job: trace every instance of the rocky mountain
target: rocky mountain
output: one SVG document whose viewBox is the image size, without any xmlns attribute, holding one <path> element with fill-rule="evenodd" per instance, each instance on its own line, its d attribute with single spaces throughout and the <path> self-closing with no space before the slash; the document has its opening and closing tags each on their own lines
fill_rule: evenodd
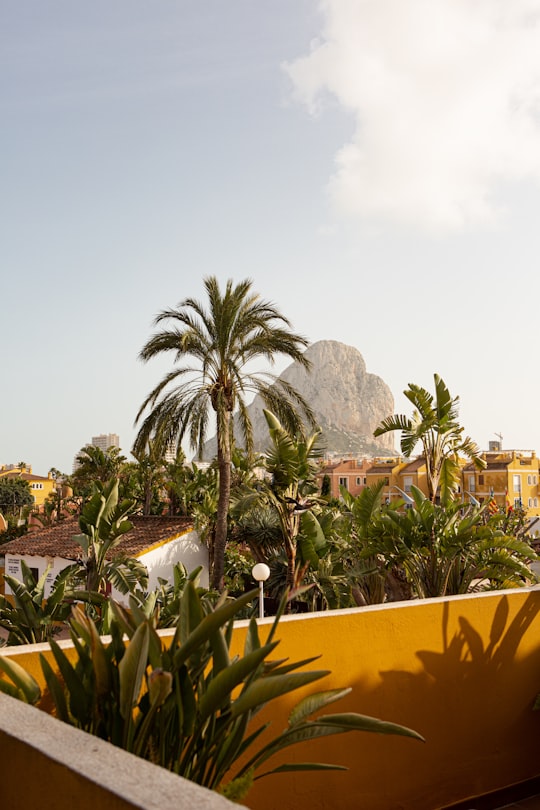
<svg viewBox="0 0 540 810">
<path fill-rule="evenodd" d="M 297 389 L 311 406 L 323 432 L 323 438 L 329 454 L 352 454 L 361 456 L 390 454 L 394 452 L 394 437 L 391 433 L 374 440 L 373 431 L 381 420 L 394 412 L 394 399 L 389 388 L 379 376 L 367 373 L 364 359 L 357 349 L 336 341 L 327 340 L 314 343 L 304 352 L 313 365 L 309 373 L 295 361 L 279 376 Z M 264 405 L 258 396 L 248 408 L 253 427 L 255 448 L 262 452 L 268 443 L 268 429 L 262 412 Z M 205 458 L 214 457 L 216 450 L 215 437 L 205 444 Z"/>
</svg>

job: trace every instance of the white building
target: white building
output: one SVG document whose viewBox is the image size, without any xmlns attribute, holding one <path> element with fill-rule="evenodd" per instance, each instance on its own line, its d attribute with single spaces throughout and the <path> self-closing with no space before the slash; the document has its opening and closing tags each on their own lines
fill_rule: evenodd
<svg viewBox="0 0 540 810">
<path fill-rule="evenodd" d="M 132 529 L 123 535 L 118 545 L 112 550 L 111 557 L 123 553 L 135 557 L 146 566 L 149 578 L 148 589 L 153 590 L 158 584 L 158 577 L 172 583 L 174 564 L 181 562 L 189 573 L 201 565 L 200 585 L 208 588 L 208 548 L 201 543 L 190 519 L 181 517 L 155 516 L 135 516 L 131 518 Z M 77 519 L 67 520 L 51 528 L 31 532 L 0 546 L 0 567 L 4 562 L 6 574 L 21 580 L 21 559 L 31 570 L 37 579 L 51 566 L 46 582 L 45 597 L 49 595 L 53 583 L 59 572 L 75 561 L 82 561 L 82 548 L 74 538 L 80 531 Z M 119 601 L 125 601 L 124 597 L 113 590 L 112 596 Z M 6 581 L 5 591 L 8 595 L 11 591 Z"/>
<path fill-rule="evenodd" d="M 120 447 L 119 438 L 118 434 L 108 433 L 110 434 L 101 434 L 97 436 L 92 437 L 91 444 L 96 447 L 103 451 L 105 451 L 111 447 Z"/>
</svg>

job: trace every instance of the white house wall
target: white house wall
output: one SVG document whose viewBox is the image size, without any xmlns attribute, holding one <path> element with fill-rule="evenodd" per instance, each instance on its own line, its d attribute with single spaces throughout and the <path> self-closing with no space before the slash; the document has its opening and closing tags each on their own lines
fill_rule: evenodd
<svg viewBox="0 0 540 810">
<path fill-rule="evenodd" d="M 173 582 L 173 566 L 180 561 L 186 568 L 189 573 L 199 566 L 203 567 L 200 577 L 200 586 L 208 588 L 209 576 L 208 578 L 209 563 L 208 550 L 206 546 L 200 542 L 196 531 L 191 531 L 175 539 L 139 555 L 138 559 L 146 566 L 149 574 L 149 590 L 153 590 L 158 584 L 158 577 Z"/>
<path fill-rule="evenodd" d="M 19 581 L 23 580 L 21 568 L 21 560 L 23 560 L 29 568 L 38 570 L 38 580 L 50 564 L 51 568 L 46 580 L 44 595 L 46 599 L 50 594 L 54 581 L 59 573 L 66 567 L 73 564 L 73 560 L 69 560 L 59 557 L 46 557 L 31 555 L 15 555 L 7 553 L 5 559 L 5 574 L 15 577 Z M 5 593 L 11 595 L 12 591 L 7 581 L 5 583 Z"/>
<path fill-rule="evenodd" d="M 158 577 L 173 583 L 173 567 L 178 562 L 182 562 L 189 573 L 199 566 L 203 567 L 200 577 L 200 583 L 202 587 L 208 587 L 209 578 L 208 573 L 209 565 L 208 550 L 206 546 L 199 541 L 197 532 L 191 531 L 144 553 L 140 554 L 138 558 L 147 568 L 149 577 L 149 590 L 153 590 L 158 584 Z M 39 579 L 50 563 L 51 569 L 47 577 L 44 595 L 48 598 L 57 575 L 66 567 L 73 564 L 73 560 L 57 557 L 46 557 L 34 555 L 16 555 L 7 553 L 5 557 L 5 574 L 10 575 L 22 582 L 21 559 L 32 569 L 37 569 Z M 111 594 L 114 599 L 122 603 L 126 601 L 126 597 L 113 588 Z M 12 591 L 5 581 L 5 593 L 11 595 Z"/>
</svg>

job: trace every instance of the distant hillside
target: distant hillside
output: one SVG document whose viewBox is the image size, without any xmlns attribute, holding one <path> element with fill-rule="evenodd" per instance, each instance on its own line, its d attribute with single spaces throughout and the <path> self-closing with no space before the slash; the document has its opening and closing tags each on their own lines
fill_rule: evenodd
<svg viewBox="0 0 540 810">
<path fill-rule="evenodd" d="M 390 454 L 394 452 L 393 437 L 391 433 L 374 440 L 373 431 L 381 420 L 394 412 L 394 400 L 389 388 L 379 376 L 367 373 L 364 359 L 357 349 L 336 341 L 320 341 L 311 345 L 305 353 L 313 365 L 309 373 L 299 363 L 293 362 L 279 377 L 294 386 L 310 404 L 321 427 L 328 454 L 350 454 L 361 456 Z M 263 451 L 268 443 L 268 429 L 264 418 L 262 401 L 258 396 L 248 408 L 253 427 L 256 451 Z M 206 442 L 204 455 L 206 459 L 214 457 L 216 452 L 215 438 Z"/>
</svg>

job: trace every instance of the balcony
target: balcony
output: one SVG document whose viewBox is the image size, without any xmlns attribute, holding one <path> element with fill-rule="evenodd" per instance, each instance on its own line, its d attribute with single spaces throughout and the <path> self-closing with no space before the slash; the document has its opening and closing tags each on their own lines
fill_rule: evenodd
<svg viewBox="0 0 540 810">
<path fill-rule="evenodd" d="M 332 670 L 320 688 L 354 687 L 352 692 L 334 711 L 355 711 L 408 725 L 426 738 L 425 744 L 406 738 L 357 733 L 330 737 L 290 749 L 274 761 L 322 761 L 347 765 L 348 772 L 315 772 L 276 775 L 257 781 L 246 802 L 252 810 L 309 810 L 361 808 L 365 810 L 459 810 L 490 810 L 522 801 L 521 808 L 540 807 L 527 798 L 540 793 L 540 762 L 537 751 L 540 734 L 540 713 L 531 709 L 540 687 L 540 590 L 535 588 L 409 602 L 317 614 L 285 617 L 280 624 L 276 657 L 296 660 L 321 653 L 317 668 Z M 1 807 L 27 807 L 39 799 L 40 808 L 126 808 L 183 807 L 184 798 L 191 806 L 224 808 L 232 805 L 216 794 L 210 793 L 66 726 L 39 711 L 2 696 L 0 704 L 0 744 L 4 766 L 0 790 Z M 13 656 L 37 677 L 40 672 L 37 654 L 44 646 L 3 649 L 0 654 Z M 297 698 L 284 696 L 266 713 L 275 730 L 283 728 L 288 711 Z M 237 623 L 234 642 L 240 649 L 246 632 L 245 623 Z M 176 784 L 175 805 L 169 798 Z"/>
</svg>

